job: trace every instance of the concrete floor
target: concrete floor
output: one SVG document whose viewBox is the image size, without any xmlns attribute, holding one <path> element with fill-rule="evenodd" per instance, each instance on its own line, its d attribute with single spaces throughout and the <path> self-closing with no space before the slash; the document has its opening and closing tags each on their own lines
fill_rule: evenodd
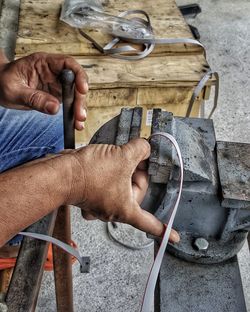
<svg viewBox="0 0 250 312">
<path fill-rule="evenodd" d="M 219 72 L 221 80 L 219 106 L 213 117 L 215 124 L 217 139 L 250 143 L 250 90 L 249 86 L 250 74 L 250 0 L 213 0 L 209 1 L 203 0 L 196 1 L 201 5 L 203 12 L 194 20 L 189 21 L 200 30 L 202 44 L 206 46 L 208 61 L 212 69 Z M 139 311 L 143 291 L 153 255 L 152 249 L 137 251 L 128 250 L 110 240 L 107 233 L 105 224 L 97 221 L 87 222 L 82 219 L 78 210 L 74 209 L 72 213 L 73 237 L 83 255 L 89 255 L 91 259 L 91 273 L 81 275 L 77 263 L 74 267 L 74 284 L 75 312 L 108 312 L 118 312 L 122 311 L 135 312 Z M 56 311 L 53 284 L 53 275 L 45 272 L 36 312 L 49 312 Z M 249 276 L 250 268 L 248 247 L 246 244 L 239 256 L 247 303 L 250 307 L 250 283 Z M 187 4 L 187 0 L 178 0 L 178 4 Z M 207 112 L 211 104 L 207 103 Z M 1 45 L 6 46 L 3 39 Z"/>
</svg>

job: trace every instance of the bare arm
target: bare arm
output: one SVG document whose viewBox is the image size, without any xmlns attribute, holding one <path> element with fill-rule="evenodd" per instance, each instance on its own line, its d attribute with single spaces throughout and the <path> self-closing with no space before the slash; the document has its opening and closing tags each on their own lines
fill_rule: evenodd
<svg viewBox="0 0 250 312">
<path fill-rule="evenodd" d="M 150 145 L 143 139 L 136 139 L 122 146 L 104 145 L 90 145 L 81 149 L 40 161 L 35 161 L 21 167 L 13 169 L 0 175 L 0 230 L 0 246 L 20 231 L 62 205 L 67 204 L 78 205 L 82 210 L 87 219 L 97 218 L 103 221 L 116 221 L 130 224 L 141 230 L 160 237 L 164 231 L 164 226 L 157 218 L 140 208 L 140 204 L 147 190 L 147 171 L 141 168 L 142 162 L 148 158 L 150 153 Z M 179 241 L 179 236 L 174 230 L 170 238 L 174 242 Z"/>
<path fill-rule="evenodd" d="M 0 175 L 0 234 L 0 247 L 17 233 L 38 220 L 60 206 L 65 203 L 69 189 L 71 176 L 71 169 L 69 156 L 66 155 L 44 160 L 39 162 L 35 161 L 23 166 L 5 172 Z"/>
</svg>

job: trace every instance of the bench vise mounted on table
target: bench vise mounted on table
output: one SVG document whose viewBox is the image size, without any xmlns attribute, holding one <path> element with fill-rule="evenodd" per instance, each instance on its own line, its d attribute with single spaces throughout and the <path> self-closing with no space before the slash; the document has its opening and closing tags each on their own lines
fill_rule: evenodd
<svg viewBox="0 0 250 312">
<path fill-rule="evenodd" d="M 166 256 L 166 263 L 171 261 L 171 268 L 163 264 L 159 278 L 158 307 L 158 311 L 224 311 L 245 311 L 245 305 L 236 255 L 242 247 L 248 235 L 250 224 L 250 144 L 216 141 L 212 119 L 174 117 L 171 113 L 154 108 L 152 120 L 151 134 L 158 132 L 166 132 L 174 136 L 180 147 L 184 164 L 184 180 L 182 196 L 173 227 L 180 233 L 181 239 L 179 244 L 168 244 L 168 251 L 171 255 Z M 153 213 L 163 222 L 169 219 L 168 215 L 175 202 L 179 176 L 178 171 L 178 162 L 173 147 L 163 138 L 154 136 L 151 140 L 151 155 L 149 161 L 149 168 L 150 182 L 147 194 L 142 204 L 143 208 Z M 101 127 L 93 137 L 90 143 L 100 143 L 121 145 L 133 138 L 139 137 L 142 119 L 142 109 L 138 107 L 133 109 L 129 108 L 122 109 L 120 115 L 114 118 Z M 187 289 L 181 293 L 166 292 L 166 283 L 172 285 L 172 289 L 179 283 L 184 285 L 188 280 Z M 196 290 L 192 290 L 192 300 L 187 293 L 190 287 L 192 272 L 195 277 Z M 210 288 L 208 283 L 204 288 L 204 277 L 199 280 L 195 272 L 212 279 Z M 221 285 L 226 296 L 218 301 L 214 300 Z M 180 305 L 180 299 L 182 295 L 188 298 L 189 308 Z M 216 310 L 211 309 L 211 300 L 216 303 Z M 169 277 L 170 271 L 175 271 L 172 282 Z M 231 284 L 226 279 L 228 274 L 232 276 Z M 178 272 L 181 267 L 183 272 Z M 172 302 L 170 307 L 169 300 Z"/>
</svg>

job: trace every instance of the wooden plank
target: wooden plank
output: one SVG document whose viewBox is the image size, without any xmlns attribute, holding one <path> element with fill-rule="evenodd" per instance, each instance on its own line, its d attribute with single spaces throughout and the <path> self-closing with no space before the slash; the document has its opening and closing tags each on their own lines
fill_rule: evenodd
<svg viewBox="0 0 250 312">
<path fill-rule="evenodd" d="M 6 300 L 9 312 L 27 312 L 34 311 L 35 309 L 37 298 L 40 287 L 43 271 L 43 267 L 47 255 L 48 243 L 28 237 L 24 237 L 11 281 Z M 39 221 L 29 227 L 27 230 L 33 232 L 44 234 L 51 235 L 53 231 L 56 214 L 56 212 L 53 212 Z"/>
<path fill-rule="evenodd" d="M 147 112 L 155 108 L 161 108 L 173 112 L 175 116 L 185 116 L 194 89 L 189 87 L 175 88 L 148 88 L 142 88 L 114 89 L 92 90 L 89 91 L 88 102 L 88 117 L 86 122 L 84 131 L 80 132 L 76 131 L 76 142 L 79 144 L 87 144 L 96 131 L 106 122 L 113 118 L 114 116 L 118 115 L 123 107 L 134 107 L 138 106 L 143 107 L 143 117 L 141 131 L 141 135 L 146 138 L 150 132 L 150 126 L 147 122 Z M 203 93 L 201 93 L 194 104 L 191 116 L 198 116 L 200 106 L 203 100 Z"/>
<path fill-rule="evenodd" d="M 163 56 L 147 58 L 140 61 L 127 62 L 107 57 L 108 58 L 82 58 L 77 60 L 85 69 L 89 77 L 90 85 L 91 89 L 124 88 L 135 87 L 162 87 L 171 86 L 175 87 L 179 86 L 184 87 L 188 86 L 192 87 L 196 85 L 207 71 L 209 67 L 203 55 L 188 55 L 184 57 L 180 57 L 175 55 Z M 207 85 L 211 85 L 215 79 L 211 79 Z"/>
<path fill-rule="evenodd" d="M 57 52 L 78 56 L 82 56 L 87 55 L 92 56 L 99 55 L 98 51 L 74 29 L 67 25 L 59 21 L 60 10 L 63 0 L 21 0 L 21 6 L 18 36 L 16 48 L 16 55 L 19 56 L 38 51 Z M 188 26 L 176 5 L 175 0 L 157 0 L 157 5 L 153 5 L 151 0 L 138 1 L 112 0 L 104 0 L 105 11 L 116 16 L 121 12 L 130 9 L 142 9 L 149 13 L 152 21 L 152 24 L 156 38 L 193 38 Z M 196 46 L 181 44 L 175 45 L 158 45 L 152 54 L 177 53 L 188 53 L 201 52 L 201 48 Z M 99 43 L 103 45 L 109 42 L 111 38 L 107 35 L 98 31 L 92 31 L 91 34 Z"/>
</svg>

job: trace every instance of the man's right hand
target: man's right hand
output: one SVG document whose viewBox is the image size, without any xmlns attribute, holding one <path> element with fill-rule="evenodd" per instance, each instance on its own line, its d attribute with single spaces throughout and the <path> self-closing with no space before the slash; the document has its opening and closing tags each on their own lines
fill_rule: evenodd
<svg viewBox="0 0 250 312">
<path fill-rule="evenodd" d="M 72 153 L 73 158 L 72 185 L 70 193 L 68 197 L 68 203 L 74 204 L 80 207 L 83 211 L 83 216 L 87 219 L 92 219 L 97 218 L 103 221 L 116 221 L 129 224 L 143 231 L 156 236 L 163 236 L 166 227 L 154 216 L 145 210 L 141 209 L 140 204 L 146 193 L 148 185 L 148 177 L 146 167 L 142 164 L 150 156 L 150 145 L 145 139 L 135 139 L 126 144 L 121 146 L 107 145 L 90 145 Z M 179 242 L 179 236 L 177 232 L 172 231 L 170 238 L 171 242 Z"/>
<path fill-rule="evenodd" d="M 141 209 L 140 204 L 146 192 L 148 185 L 148 178 L 146 168 L 143 163 L 150 155 L 150 145 L 145 139 L 135 139 L 122 146 L 106 145 L 90 145 L 78 150 L 67 150 L 64 155 L 59 154 L 31 162 L 4 172 L 0 176 L 0 191 L 1 203 L 0 226 L 1 230 L 0 237 L 0 247 L 16 234 L 62 205 L 72 204 L 80 207 L 87 219 L 97 218 L 104 221 L 116 221 L 126 223 L 155 236 L 162 236 L 165 229 L 164 225 L 153 215 Z M 171 242 L 179 242 L 179 236 L 173 229 L 170 238 Z"/>
</svg>

